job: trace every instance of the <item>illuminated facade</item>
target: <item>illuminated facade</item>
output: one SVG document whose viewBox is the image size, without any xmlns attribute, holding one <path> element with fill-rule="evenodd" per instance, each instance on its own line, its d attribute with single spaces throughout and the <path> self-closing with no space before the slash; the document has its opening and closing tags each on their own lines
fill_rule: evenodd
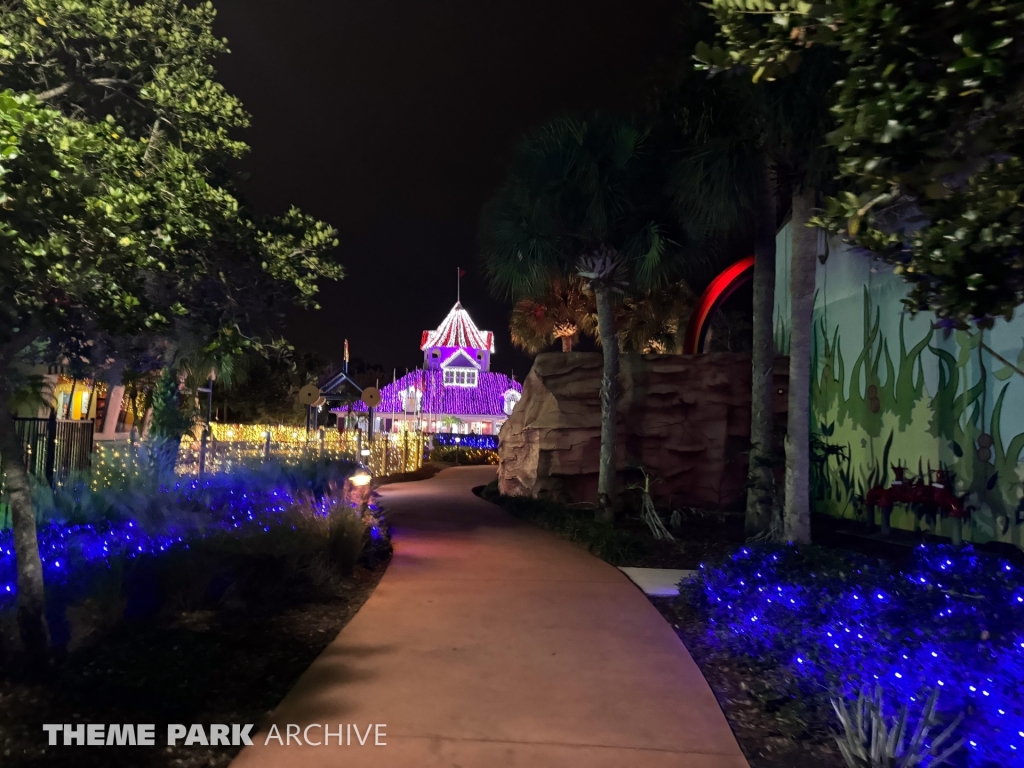
<svg viewBox="0 0 1024 768">
<path fill-rule="evenodd" d="M 496 434 L 521 396 L 521 385 L 505 374 L 490 371 L 490 359 L 494 351 L 493 333 L 479 330 L 460 303 L 456 303 L 437 329 L 423 331 L 420 346 L 423 356 L 423 368 L 408 373 L 396 381 L 381 388 L 382 403 L 374 412 L 375 430 L 390 431 L 402 429 L 470 434 Z M 352 410 L 366 412 L 366 407 L 359 402 Z"/>
</svg>

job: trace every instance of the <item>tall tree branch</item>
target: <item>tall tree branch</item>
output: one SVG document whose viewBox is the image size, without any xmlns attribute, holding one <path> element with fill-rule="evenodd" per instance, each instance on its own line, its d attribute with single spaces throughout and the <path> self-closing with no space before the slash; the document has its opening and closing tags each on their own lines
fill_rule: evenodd
<svg viewBox="0 0 1024 768">
<path fill-rule="evenodd" d="M 75 85 L 74 81 L 68 81 L 59 86 L 36 94 L 37 101 L 49 101 L 60 97 L 68 92 Z M 87 81 L 89 84 L 114 89 L 124 85 L 128 85 L 130 81 L 117 78 L 95 78 Z"/>
</svg>

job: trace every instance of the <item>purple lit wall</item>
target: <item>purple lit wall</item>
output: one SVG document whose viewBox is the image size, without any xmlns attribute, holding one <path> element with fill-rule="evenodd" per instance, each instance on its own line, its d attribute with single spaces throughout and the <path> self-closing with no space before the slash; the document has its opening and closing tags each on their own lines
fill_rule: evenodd
<svg viewBox="0 0 1024 768">
<path fill-rule="evenodd" d="M 421 413 L 442 416 L 492 416 L 502 419 L 507 417 L 504 408 L 506 391 L 511 390 L 521 393 L 522 386 L 505 374 L 495 372 L 481 371 L 478 375 L 478 385 L 474 387 L 444 386 L 443 381 L 443 372 L 439 370 L 412 371 L 396 381 L 381 388 L 382 402 L 375 410 L 378 415 L 405 412 L 405 403 L 401 402 L 399 394 L 414 386 L 423 392 Z M 361 401 L 352 406 L 352 411 L 367 411 L 366 407 Z M 337 412 L 347 411 L 347 406 Z"/>
</svg>

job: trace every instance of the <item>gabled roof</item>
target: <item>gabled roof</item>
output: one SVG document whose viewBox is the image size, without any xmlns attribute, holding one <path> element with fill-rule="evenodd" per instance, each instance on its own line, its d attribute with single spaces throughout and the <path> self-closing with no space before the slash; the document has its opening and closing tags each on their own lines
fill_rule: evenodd
<svg viewBox="0 0 1024 768">
<path fill-rule="evenodd" d="M 452 367 L 464 368 L 471 367 L 480 370 L 482 366 L 471 357 L 463 348 L 458 349 L 444 361 L 440 363 L 440 368 L 445 369 Z"/>
<path fill-rule="evenodd" d="M 458 301 L 438 328 L 433 331 L 424 331 L 421 338 L 421 350 L 437 347 L 465 347 L 487 351 L 493 353 L 493 333 L 488 331 L 481 331 L 477 328 L 468 314 Z"/>
</svg>

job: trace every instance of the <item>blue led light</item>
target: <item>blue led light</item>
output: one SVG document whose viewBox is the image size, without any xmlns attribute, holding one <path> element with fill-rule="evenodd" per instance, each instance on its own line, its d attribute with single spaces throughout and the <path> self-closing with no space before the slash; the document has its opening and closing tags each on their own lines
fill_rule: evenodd
<svg viewBox="0 0 1024 768">
<path fill-rule="evenodd" d="M 455 438 L 458 437 L 459 441 L 458 445 L 462 448 L 469 448 L 491 450 L 497 450 L 499 441 L 497 435 L 477 435 L 473 434 L 459 435 L 444 433 L 437 433 L 432 436 L 434 446 L 453 447 L 456 445 Z"/>
<path fill-rule="evenodd" d="M 109 566 L 113 561 L 169 552 L 178 547 L 187 549 L 189 542 L 227 531 L 269 532 L 273 524 L 281 524 L 280 514 L 298 506 L 317 517 L 326 518 L 343 500 L 332 494 L 311 495 L 308 491 L 298 492 L 296 482 L 247 472 L 214 476 L 200 485 L 197 481 L 175 484 L 171 506 L 183 511 L 182 515 L 149 526 L 140 520 L 113 519 L 74 525 L 53 521 L 37 527 L 40 558 L 47 585 L 74 583 L 97 566 Z M 2 530 L 0 539 L 0 610 L 11 607 L 17 596 L 17 571 L 11 530 Z M 383 534 L 375 524 L 370 535 L 378 540 Z M 370 511 L 379 518 L 379 509 L 370 504 Z M 339 479 L 348 473 L 342 470 Z"/>
<path fill-rule="evenodd" d="M 954 764 L 971 768 L 1019 765 L 1016 755 L 1024 748 L 1024 617 L 1024 575 L 1019 568 L 965 548 L 959 551 L 947 546 L 916 547 L 911 563 L 901 571 L 856 555 L 786 545 L 743 547 L 722 565 L 703 564 L 689 594 L 705 609 L 715 640 L 729 653 L 774 661 L 797 680 L 810 696 L 833 687 L 852 698 L 867 681 L 882 680 L 891 700 L 911 701 L 930 685 L 942 687 L 941 715 L 948 720 L 963 712 L 962 732 L 968 745 Z"/>
</svg>

